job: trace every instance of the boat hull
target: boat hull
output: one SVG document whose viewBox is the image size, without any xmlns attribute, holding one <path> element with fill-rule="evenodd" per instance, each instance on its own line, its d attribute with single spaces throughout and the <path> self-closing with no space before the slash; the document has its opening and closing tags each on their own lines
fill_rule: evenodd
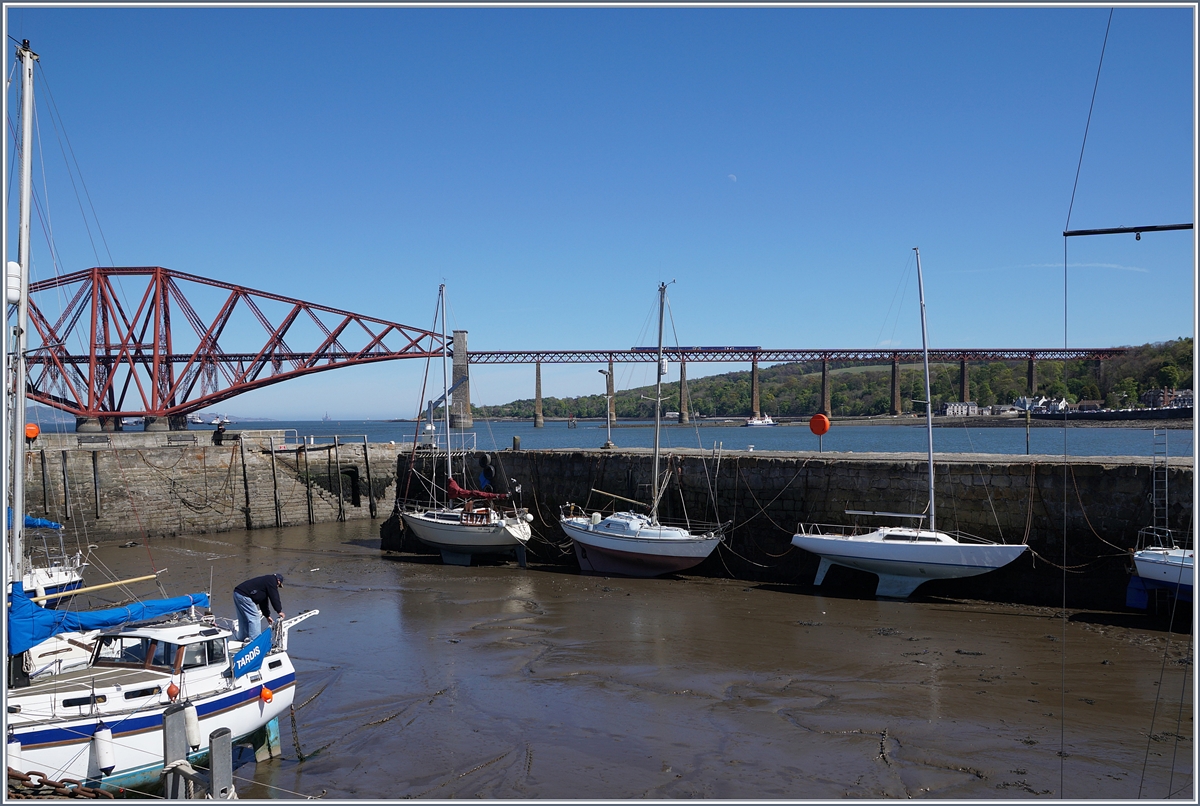
<svg viewBox="0 0 1200 806">
<path fill-rule="evenodd" d="M 1160 587 L 1169 589 L 1182 599 L 1192 601 L 1193 581 L 1194 551 L 1181 549 L 1152 548 L 1138 551 L 1134 553 L 1134 564 L 1137 576 L 1150 587 Z"/>
<path fill-rule="evenodd" d="M 21 742 L 21 766 L 26 770 L 39 770 L 56 780 L 73 779 L 111 790 L 152 788 L 159 780 L 163 764 L 163 713 L 170 703 L 163 695 L 162 701 L 135 711 L 40 720 L 35 724 L 23 724 L 19 714 L 9 714 L 10 737 Z M 295 693 L 295 672 L 287 656 L 271 654 L 268 659 L 282 661 L 279 667 L 262 676 L 259 682 L 241 681 L 231 689 L 192 699 L 199 715 L 201 744 L 191 757 L 207 755 L 209 735 L 219 728 L 228 728 L 235 742 L 247 737 L 290 709 Z M 101 721 L 111 729 L 116 766 L 113 774 L 101 777 L 90 742 Z M 273 692 L 269 704 L 260 695 L 264 686 Z"/>
<path fill-rule="evenodd" d="M 650 577 L 683 571 L 698 565 L 711 554 L 720 540 L 716 535 L 694 536 L 683 530 L 670 527 L 652 527 L 640 529 L 634 534 L 604 534 L 586 518 L 565 518 L 560 521 L 563 530 L 572 540 L 581 571 L 637 577 Z"/>
<path fill-rule="evenodd" d="M 820 585 L 830 564 L 876 573 L 880 580 L 876 592 L 879 596 L 903 598 L 909 595 L 923 582 L 933 579 L 949 579 L 975 576 L 997 569 L 1017 559 L 1028 547 L 1023 545 L 894 541 L 888 542 L 863 536 L 797 534 L 792 537 L 792 544 L 819 556 L 822 562 L 814 584 Z"/>
<path fill-rule="evenodd" d="M 493 523 L 475 524 L 462 523 L 461 510 L 431 511 L 416 513 L 403 513 L 402 518 L 405 524 L 422 543 L 439 550 L 463 554 L 509 553 L 522 546 L 530 539 L 531 533 L 528 523 L 522 518 L 514 517 L 504 518 Z"/>
</svg>

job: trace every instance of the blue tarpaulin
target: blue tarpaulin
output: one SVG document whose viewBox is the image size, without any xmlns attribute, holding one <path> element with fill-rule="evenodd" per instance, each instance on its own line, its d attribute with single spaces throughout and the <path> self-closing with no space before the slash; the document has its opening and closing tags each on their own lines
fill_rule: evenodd
<svg viewBox="0 0 1200 806">
<path fill-rule="evenodd" d="M 192 606 L 208 608 L 210 598 L 204 592 L 165 599 L 158 599 L 115 608 L 78 612 L 45 609 L 32 602 L 25 592 L 21 582 L 13 582 L 9 598 L 10 608 L 8 614 L 8 653 L 13 655 L 23 652 L 56 635 L 67 632 L 104 629 L 131 622 L 146 620 L 185 610 Z"/>
<path fill-rule="evenodd" d="M 24 523 L 26 528 L 39 528 L 64 529 L 63 525 L 49 520 L 34 517 L 27 514 L 24 517 Z M 12 518 L 13 514 L 11 506 L 6 508 L 6 520 L 8 529 L 12 530 Z"/>
</svg>

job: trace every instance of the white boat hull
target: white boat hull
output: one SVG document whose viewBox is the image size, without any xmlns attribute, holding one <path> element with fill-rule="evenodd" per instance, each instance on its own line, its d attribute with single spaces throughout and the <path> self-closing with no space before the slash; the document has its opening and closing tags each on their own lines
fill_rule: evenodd
<svg viewBox="0 0 1200 806">
<path fill-rule="evenodd" d="M 696 566 L 710 555 L 719 542 L 719 535 L 693 535 L 680 528 L 650 524 L 646 517 L 629 513 L 617 513 L 594 524 L 585 517 L 569 517 L 559 520 L 564 532 L 572 539 L 581 571 L 639 577 L 650 577 L 682 571 Z"/>
<path fill-rule="evenodd" d="M 1137 575 L 1143 579 L 1169 586 L 1177 586 L 1190 593 L 1193 586 L 1194 551 L 1174 548 L 1147 548 L 1134 553 L 1134 563 Z"/>
<path fill-rule="evenodd" d="M 1016 559 L 1028 548 L 1022 544 L 960 543 L 948 538 L 944 541 L 885 540 L 884 536 L 899 531 L 882 529 L 863 535 L 819 535 L 799 534 L 792 536 L 792 544 L 819 556 L 821 561 L 814 584 L 820 585 L 830 565 L 837 565 L 866 571 L 879 577 L 876 596 L 906 598 L 923 582 L 933 579 L 949 579 L 975 576 L 1000 568 Z"/>
<path fill-rule="evenodd" d="M 35 567 L 23 575 L 23 585 L 25 590 L 36 596 L 49 595 L 53 597 L 40 603 L 46 607 L 54 607 L 60 600 L 68 598 L 76 590 L 82 586 L 82 567 L 64 566 L 53 566 L 51 567 Z"/>
<path fill-rule="evenodd" d="M 402 513 L 402 518 L 407 528 L 411 529 L 420 541 L 433 548 L 454 553 L 466 554 L 511 552 L 528 542 L 531 536 L 529 524 L 522 516 L 500 517 L 489 517 L 482 523 L 464 522 L 462 509 L 432 510 L 415 513 Z"/>
</svg>

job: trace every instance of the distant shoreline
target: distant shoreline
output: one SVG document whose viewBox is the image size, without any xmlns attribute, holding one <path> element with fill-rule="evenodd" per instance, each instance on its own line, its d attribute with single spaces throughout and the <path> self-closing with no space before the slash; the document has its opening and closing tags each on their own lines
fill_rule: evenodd
<svg viewBox="0 0 1200 806">
<path fill-rule="evenodd" d="M 1149 419 L 1109 420 L 1070 420 L 1067 424 L 1071 427 L 1098 428 L 1164 428 L 1192 430 L 1193 419 L 1165 418 Z M 1024 428 L 1026 424 L 1024 417 L 1004 416 L 974 416 L 952 417 L 938 415 L 933 418 L 934 427 Z M 870 426 L 900 426 L 925 427 L 924 415 L 880 415 L 859 417 L 831 417 L 831 426 L 835 428 L 839 425 Z M 663 427 L 742 427 L 746 417 L 705 417 L 682 425 L 673 418 L 663 421 Z M 776 418 L 776 427 L 808 427 L 809 418 Z M 479 421 L 532 423 L 532 417 L 475 417 Z M 1062 427 L 1062 420 L 1031 419 L 1028 424 L 1032 428 Z M 613 429 L 648 427 L 653 421 L 640 420 L 636 421 L 619 421 L 613 424 Z M 603 425 L 605 421 L 603 417 L 575 418 L 575 422 Z M 545 422 L 567 422 L 570 418 L 558 417 L 545 417 Z"/>
</svg>

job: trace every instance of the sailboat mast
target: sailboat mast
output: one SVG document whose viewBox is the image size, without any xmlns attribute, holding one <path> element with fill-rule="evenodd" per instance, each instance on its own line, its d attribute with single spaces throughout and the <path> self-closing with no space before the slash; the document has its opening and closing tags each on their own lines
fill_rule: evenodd
<svg viewBox="0 0 1200 806">
<path fill-rule="evenodd" d="M 914 247 L 918 279 L 918 286 L 920 305 L 924 379 L 924 389 L 926 404 L 926 417 L 928 448 L 928 471 L 929 527 L 931 531 L 936 530 L 936 520 L 934 482 L 934 462 L 932 420 L 932 405 L 927 337 L 926 310 L 923 289 L 923 281 L 920 258 L 919 248 Z"/>
<path fill-rule="evenodd" d="M 16 53 L 21 62 L 22 82 L 22 105 L 21 109 L 22 137 L 20 161 L 18 256 L 20 281 L 17 305 L 17 321 L 12 331 L 12 373 L 4 380 L 12 384 L 11 428 L 10 442 L 11 452 L 12 528 L 9 541 L 11 581 L 22 580 L 24 515 L 24 445 L 27 325 L 28 321 L 28 295 L 32 182 L 31 177 L 32 120 L 33 116 L 33 68 L 38 56 L 30 50 L 28 40 L 24 40 Z"/>
<path fill-rule="evenodd" d="M 449 482 L 452 477 L 451 439 L 450 420 L 449 379 L 447 365 L 446 316 L 445 284 L 440 284 L 439 289 L 439 295 L 441 306 L 441 321 L 443 380 L 443 410 L 446 429 L 446 454 L 447 491 L 449 487 Z"/>
<path fill-rule="evenodd" d="M 658 339 L 658 347 L 656 372 L 655 419 L 653 462 L 652 502 L 650 516 L 652 523 L 658 524 L 659 474 L 661 412 L 661 387 L 663 372 L 663 331 L 666 283 L 660 283 L 659 296 Z"/>
</svg>

